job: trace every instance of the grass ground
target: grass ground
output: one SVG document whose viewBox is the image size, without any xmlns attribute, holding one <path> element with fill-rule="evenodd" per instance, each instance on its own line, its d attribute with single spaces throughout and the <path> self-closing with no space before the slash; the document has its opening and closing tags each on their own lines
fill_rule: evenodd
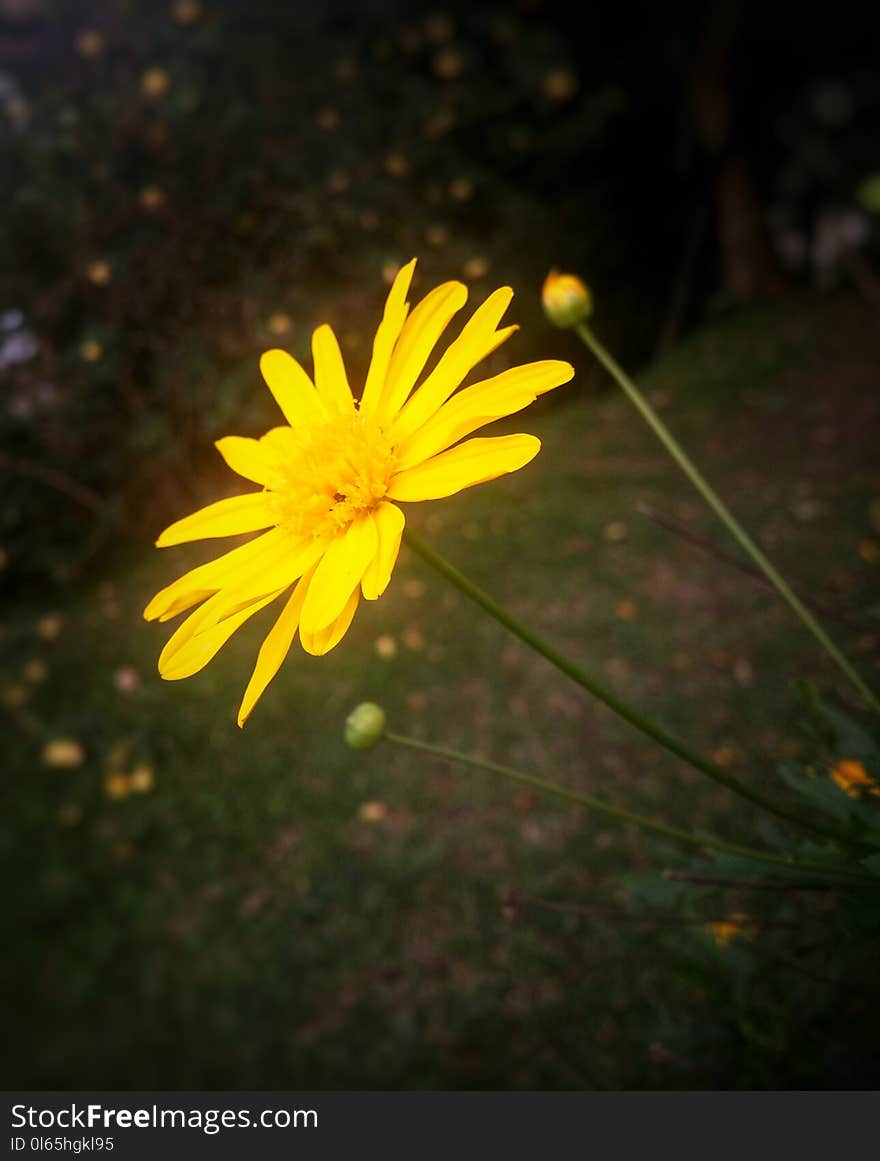
<svg viewBox="0 0 880 1161">
<path fill-rule="evenodd" d="M 159 681 L 154 662 L 166 634 L 140 621 L 140 609 L 185 561 L 151 551 L 146 528 L 142 547 L 75 590 L 31 591 L 7 605 L 2 633 L 4 857 L 10 900 L 4 958 L 12 997 L 6 1086 L 73 1088 L 588 1088 L 798 1086 L 868 1083 L 872 1041 L 862 1008 L 831 977 L 811 982 L 809 1003 L 793 1003 L 798 964 L 782 965 L 751 999 L 735 996 L 738 947 L 719 948 L 701 921 L 720 918 L 729 901 L 682 884 L 676 919 L 644 912 L 678 855 L 629 832 L 467 771 L 384 747 L 358 756 L 342 746 L 342 723 L 351 706 L 365 697 L 383 702 L 394 730 L 496 758 L 676 822 L 754 840 L 756 814 L 640 738 L 405 554 L 385 599 L 361 610 L 342 647 L 324 660 L 293 653 L 242 733 L 233 719 L 264 624 L 250 626 L 197 678 L 173 686 Z M 799 745 L 793 678 L 808 676 L 846 706 L 854 703 L 838 676 L 772 594 L 638 511 L 644 506 L 722 545 L 724 538 L 620 396 L 572 386 L 566 401 L 534 410 L 522 426 L 542 436 L 545 451 L 526 472 L 412 514 L 416 528 L 455 563 L 600 678 L 747 780 L 783 797 L 773 762 Z M 796 586 L 831 608 L 827 625 L 876 683 L 878 528 L 869 521 L 880 490 L 876 452 L 880 339 L 861 303 L 798 300 L 728 317 L 700 331 L 642 378 L 655 403 Z M 48 767 L 42 758 L 47 741 L 76 738 L 85 758 L 72 768 Z M 107 775 L 148 765 L 155 784 L 141 793 Z"/>
</svg>

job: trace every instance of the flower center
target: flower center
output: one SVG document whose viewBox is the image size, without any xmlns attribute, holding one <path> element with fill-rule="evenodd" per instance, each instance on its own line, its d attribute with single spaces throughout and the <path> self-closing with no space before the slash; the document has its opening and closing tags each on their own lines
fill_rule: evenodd
<svg viewBox="0 0 880 1161">
<path fill-rule="evenodd" d="M 356 411 L 349 414 L 331 416 L 319 424 L 300 429 L 278 428 L 270 436 L 278 453 L 277 470 L 268 486 L 276 504 L 278 525 L 287 528 L 299 537 L 315 537 L 342 532 L 357 518 L 374 509 L 386 494 L 395 462 L 394 449 L 382 429 Z"/>
</svg>

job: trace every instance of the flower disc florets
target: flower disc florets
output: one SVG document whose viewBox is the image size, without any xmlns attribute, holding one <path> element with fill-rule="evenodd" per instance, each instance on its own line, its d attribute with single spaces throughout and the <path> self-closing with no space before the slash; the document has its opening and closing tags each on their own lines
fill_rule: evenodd
<svg viewBox="0 0 880 1161">
<path fill-rule="evenodd" d="M 275 434 L 279 454 L 277 476 L 268 483 L 277 514 L 277 523 L 299 537 L 318 538 L 347 529 L 355 519 L 372 511 L 386 495 L 395 465 L 394 448 L 381 427 L 356 410 L 348 414 L 332 415 L 315 427 L 277 429 Z"/>
</svg>

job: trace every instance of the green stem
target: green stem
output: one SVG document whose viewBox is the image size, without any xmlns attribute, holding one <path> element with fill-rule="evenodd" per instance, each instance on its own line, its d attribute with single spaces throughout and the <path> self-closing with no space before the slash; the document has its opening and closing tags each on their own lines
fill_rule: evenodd
<svg viewBox="0 0 880 1161">
<path fill-rule="evenodd" d="M 880 702 L 856 670 L 822 627 L 807 606 L 802 602 L 714 490 L 657 414 L 643 394 L 599 341 L 586 323 L 582 322 L 573 327 L 580 338 L 617 382 L 696 489 L 739 544 L 761 570 L 796 615 L 835 662 L 868 704 L 880 713 Z"/>
<path fill-rule="evenodd" d="M 790 869 L 837 875 L 877 886 L 876 878 L 853 871 L 810 860 L 797 859 L 792 856 L 777 855 L 710 836 L 701 836 L 603 802 L 590 795 L 574 791 L 506 766 L 450 749 L 386 731 L 384 738 L 402 747 L 499 775 L 545 794 L 568 801 L 617 821 L 632 824 L 652 834 L 700 849 L 716 851 Z"/>
<path fill-rule="evenodd" d="M 427 545 L 418 535 L 407 528 L 403 536 L 411 548 L 456 587 L 515 635 L 630 724 L 657 743 L 716 782 L 770 813 L 839 841 L 850 842 L 849 837 L 842 832 L 822 828 L 785 809 L 742 783 L 719 766 L 692 750 L 658 724 L 640 713 L 562 654 L 467 578 L 457 569 Z"/>
</svg>

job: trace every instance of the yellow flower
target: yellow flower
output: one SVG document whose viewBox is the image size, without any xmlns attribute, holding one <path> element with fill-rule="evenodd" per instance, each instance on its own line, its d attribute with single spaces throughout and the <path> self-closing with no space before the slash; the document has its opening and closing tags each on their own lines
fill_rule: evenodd
<svg viewBox="0 0 880 1161">
<path fill-rule="evenodd" d="M 103 52 L 105 43 L 101 33 L 93 29 L 84 29 L 77 35 L 75 43 L 77 52 L 85 58 L 94 58 L 98 56 Z"/>
<path fill-rule="evenodd" d="M 98 259 L 88 264 L 86 268 L 86 275 L 88 279 L 93 285 L 100 286 L 105 286 L 110 282 L 112 275 L 111 265 L 105 259 Z"/>
<path fill-rule="evenodd" d="M 735 912 L 728 915 L 724 920 L 705 924 L 706 929 L 714 936 L 717 946 L 723 948 L 730 944 L 733 939 L 739 936 L 748 939 L 753 939 L 757 933 L 757 929 L 748 914 Z"/>
<path fill-rule="evenodd" d="M 164 191 L 160 187 L 153 185 L 148 185 L 141 190 L 139 194 L 139 200 L 142 208 L 148 212 L 153 212 L 159 210 L 164 204 L 166 199 Z"/>
<path fill-rule="evenodd" d="M 82 745 L 76 738 L 60 737 L 48 741 L 43 749 L 42 758 L 44 764 L 56 768 L 73 768 L 81 765 L 85 759 L 85 753 Z"/>
<path fill-rule="evenodd" d="M 182 26 L 188 26 L 198 22 L 202 15 L 202 9 L 199 0 L 177 0 L 172 9 L 172 14 L 175 21 Z"/>
<path fill-rule="evenodd" d="M 94 340 L 86 340 L 81 343 L 79 350 L 80 356 L 85 362 L 99 362 L 103 355 L 103 349 L 100 343 Z"/>
<path fill-rule="evenodd" d="M 851 759 L 841 759 L 831 768 L 830 775 L 837 786 L 849 796 L 855 798 L 860 797 L 863 792 L 876 796 L 880 796 L 880 785 L 869 775 L 860 761 Z"/>
<path fill-rule="evenodd" d="M 155 778 L 153 768 L 145 763 L 139 765 L 133 770 L 128 779 L 128 790 L 138 793 L 146 793 L 152 790 L 155 784 Z"/>
<path fill-rule="evenodd" d="M 546 314 L 552 323 L 560 327 L 570 327 L 592 314 L 592 297 L 588 288 L 581 279 L 574 275 L 551 270 L 544 282 L 542 290 L 542 303 Z"/>
<path fill-rule="evenodd" d="M 147 69 L 141 76 L 141 92 L 150 99 L 158 99 L 165 95 L 170 87 L 170 77 L 164 69 L 155 66 Z"/>
<path fill-rule="evenodd" d="M 193 540 L 257 532 L 261 535 L 194 569 L 158 593 L 143 612 L 146 619 L 163 621 L 198 605 L 168 641 L 159 659 L 159 673 L 169 681 L 187 677 L 201 670 L 240 626 L 261 609 L 287 593 L 286 603 L 264 641 L 237 718 L 241 726 L 282 663 L 298 630 L 302 647 L 313 656 L 328 653 L 346 633 L 361 599 L 376 600 L 385 590 L 397 560 L 405 518 L 398 504 L 442 498 L 524 467 L 539 452 L 540 440 L 529 434 L 464 439 L 487 423 L 520 411 L 540 395 L 570 380 L 574 372 L 569 363 L 547 360 L 515 367 L 455 393 L 466 376 L 518 328 L 497 327 L 514 294 L 509 287 L 498 288 L 476 311 L 427 376 L 418 383 L 442 333 L 467 300 L 467 287 L 453 280 L 434 289 L 411 311 L 407 299 L 415 258 L 394 279 L 374 341 L 372 358 L 359 404 L 354 401 L 336 337 L 327 324 L 313 333 L 314 382 L 289 354 L 277 349 L 264 352 L 259 367 L 287 422 L 257 439 L 229 436 L 217 441 L 218 451 L 234 471 L 261 489 L 216 502 L 169 526 L 155 543 L 161 548 Z"/>
</svg>

